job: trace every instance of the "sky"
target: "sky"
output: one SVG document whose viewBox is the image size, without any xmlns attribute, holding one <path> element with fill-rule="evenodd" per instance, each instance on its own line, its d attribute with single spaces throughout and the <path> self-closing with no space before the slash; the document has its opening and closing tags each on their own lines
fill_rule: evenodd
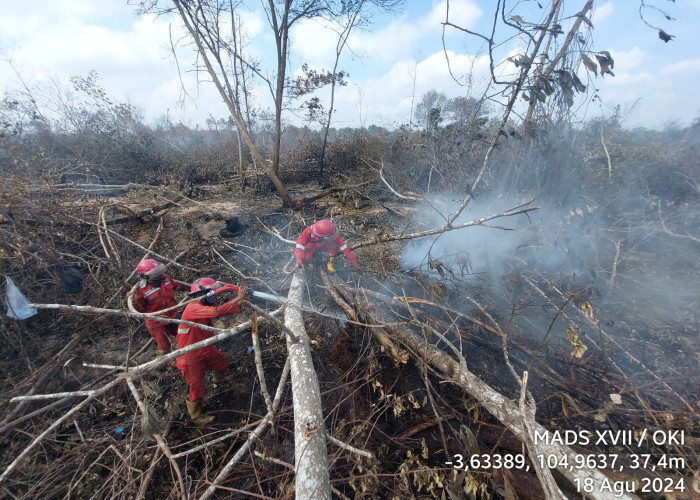
<svg viewBox="0 0 700 500">
<path fill-rule="evenodd" d="M 166 16 L 140 15 L 123 0 L 0 0 L 0 92 L 42 82 L 69 88 L 70 76 L 87 76 L 90 71 L 98 72 L 100 84 L 115 103 L 127 101 L 141 108 L 146 123 L 155 123 L 167 115 L 172 122 L 193 126 L 206 123 L 207 118 L 227 118 L 227 111 L 211 81 L 193 71 L 194 53 L 179 22 Z M 400 11 L 388 13 L 371 12 L 369 26 L 353 31 L 338 68 L 349 72 L 348 85 L 337 90 L 334 128 L 376 125 L 392 128 L 409 122 L 423 93 L 435 89 L 450 98 L 462 96 L 480 97 L 487 79 L 489 65 L 481 39 L 451 28 L 443 34 L 447 1 L 407 0 Z M 596 1 L 592 35 L 594 50 L 608 50 L 615 60 L 615 77 L 592 77 L 582 66 L 577 73 L 598 91 L 596 101 L 576 104 L 577 120 L 611 114 L 619 107 L 624 126 L 658 128 L 672 124 L 687 126 L 700 116 L 700 102 L 696 89 L 700 74 L 700 47 L 694 29 L 700 14 L 700 0 L 649 0 L 645 3 L 663 8 L 674 20 L 668 21 L 652 10 L 647 11 L 647 21 L 676 36 L 666 44 L 639 18 L 639 0 Z M 304 62 L 315 68 L 332 68 L 337 35 L 329 25 L 307 19 L 292 29 L 289 74 L 296 75 Z M 482 33 L 488 32 L 493 15 L 493 0 L 449 0 L 451 23 Z M 263 12 L 252 10 L 242 13 L 251 51 L 265 64 L 274 61 L 274 42 Z M 523 0 L 512 14 L 536 22 L 541 13 L 535 0 Z M 517 53 L 516 41 L 504 38 L 496 53 L 499 60 Z M 259 106 L 269 108 L 273 100 L 261 84 L 254 91 Z M 495 70 L 501 75 L 513 68 L 500 63 Z M 301 119 L 290 113 L 286 118 L 290 123 L 301 123 Z M 581 0 L 564 2 L 571 8 L 585 2 Z M 171 38 L 176 46 L 177 58 L 172 55 Z"/>
</svg>

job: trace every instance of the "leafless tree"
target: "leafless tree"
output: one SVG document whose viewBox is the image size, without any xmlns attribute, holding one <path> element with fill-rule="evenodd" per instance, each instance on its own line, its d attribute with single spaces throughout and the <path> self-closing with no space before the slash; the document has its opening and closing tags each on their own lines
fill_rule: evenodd
<svg viewBox="0 0 700 500">
<path fill-rule="evenodd" d="M 553 111 L 544 106 L 555 106 L 565 115 L 574 104 L 576 93 L 586 93 L 587 87 L 577 73 L 581 64 L 591 73 L 613 75 L 614 61 L 608 51 L 593 52 L 591 48 L 590 30 L 594 29 L 590 16 L 593 6 L 593 0 L 586 0 L 578 3 L 566 4 L 562 1 L 538 2 L 539 10 L 529 3 L 498 0 L 493 9 L 493 20 L 489 34 L 480 33 L 458 25 L 450 21 L 450 5 L 448 0 L 444 29 L 457 30 L 484 44 L 488 53 L 493 94 L 488 97 L 499 102 L 499 95 L 505 98 L 506 114 L 510 115 L 518 97 L 528 102 L 522 121 L 526 127 L 538 116 L 551 117 Z M 519 48 L 515 54 L 508 56 L 498 52 L 507 40 L 517 40 Z"/>
<path fill-rule="evenodd" d="M 172 15 L 182 22 L 197 52 L 196 70 L 205 69 L 209 75 L 225 103 L 236 125 L 238 132 L 246 143 L 255 162 L 261 166 L 281 197 L 285 206 L 296 206 L 300 202 L 291 198 L 279 177 L 282 123 L 288 81 L 287 74 L 289 62 L 291 29 L 302 20 L 316 18 L 345 19 L 338 44 L 333 75 L 335 76 L 339 57 L 350 33 L 365 5 L 394 6 L 401 2 L 394 0 L 355 0 L 351 1 L 311 0 L 298 1 L 292 0 L 260 2 L 275 40 L 276 56 L 272 77 L 264 71 L 260 62 L 252 59 L 243 42 L 240 10 L 249 7 L 245 1 L 223 2 L 206 0 L 188 1 L 178 0 L 148 1 L 142 0 L 138 2 L 140 12 L 148 12 Z M 248 91 L 252 81 L 246 75 L 255 76 L 269 92 L 274 102 L 274 125 L 270 162 L 265 158 L 253 141 L 249 111 Z"/>
</svg>

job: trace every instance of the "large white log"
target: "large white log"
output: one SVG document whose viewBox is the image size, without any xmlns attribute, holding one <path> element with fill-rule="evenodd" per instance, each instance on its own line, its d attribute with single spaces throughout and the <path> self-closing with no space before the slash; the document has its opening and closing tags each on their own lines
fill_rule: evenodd
<svg viewBox="0 0 700 500">
<path fill-rule="evenodd" d="M 286 308 L 284 317 L 285 325 L 295 336 L 286 333 L 286 337 L 291 371 L 291 379 L 293 395 L 295 441 L 295 491 L 297 500 L 331 500 L 326 441 L 326 431 L 322 409 L 319 382 L 312 362 L 309 338 L 305 329 L 302 312 L 299 308 L 302 303 L 304 284 L 302 271 L 297 270 L 292 278 L 287 301 L 292 307 Z"/>
</svg>

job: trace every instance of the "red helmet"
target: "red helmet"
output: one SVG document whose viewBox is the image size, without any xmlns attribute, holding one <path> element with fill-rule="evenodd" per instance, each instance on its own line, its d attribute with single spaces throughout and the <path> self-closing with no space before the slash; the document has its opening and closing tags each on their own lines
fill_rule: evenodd
<svg viewBox="0 0 700 500">
<path fill-rule="evenodd" d="M 203 277 L 195 280 L 191 285 L 190 291 L 190 295 L 191 295 L 204 290 L 215 290 L 219 287 L 219 283 L 212 278 L 208 277 Z"/>
<path fill-rule="evenodd" d="M 158 276 L 162 274 L 165 270 L 165 266 L 159 262 L 153 259 L 145 259 L 141 260 L 137 266 L 136 270 L 138 274 L 141 278 L 153 278 Z"/>
<path fill-rule="evenodd" d="M 313 224 L 312 229 L 313 234 L 323 238 L 329 238 L 337 236 L 337 229 L 331 221 L 326 219 L 322 219 Z"/>
</svg>

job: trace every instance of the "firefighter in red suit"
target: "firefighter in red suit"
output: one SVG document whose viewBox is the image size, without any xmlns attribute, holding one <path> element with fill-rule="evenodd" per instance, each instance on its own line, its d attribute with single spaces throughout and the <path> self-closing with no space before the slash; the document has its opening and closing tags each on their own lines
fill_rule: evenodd
<svg viewBox="0 0 700 500">
<path fill-rule="evenodd" d="M 330 220 L 324 219 L 316 222 L 302 231 L 296 242 L 295 256 L 299 266 L 305 266 L 312 263 L 315 252 L 328 252 L 330 256 L 327 267 L 330 272 L 334 272 L 333 264 L 333 260 L 341 251 L 357 271 L 362 270 L 355 256 L 344 241 L 340 236 L 337 229 Z"/>
<path fill-rule="evenodd" d="M 136 270 L 141 281 L 133 295 L 133 305 L 136 310 L 143 313 L 152 313 L 169 308 L 177 304 L 175 297 L 175 290 L 188 290 L 189 286 L 174 281 L 169 275 L 164 274 L 165 266 L 156 260 L 150 259 L 143 259 L 137 266 Z M 170 353 L 171 347 L 170 336 L 174 336 L 176 332 L 175 324 L 164 323 L 146 319 L 145 323 L 149 333 L 156 342 L 158 357 Z M 178 310 L 173 310 L 164 314 L 163 317 L 175 318 Z"/>
<path fill-rule="evenodd" d="M 228 369 L 229 359 L 227 355 L 213 345 L 211 345 L 183 354 L 176 359 L 176 365 L 189 385 L 189 399 L 185 402 L 192 421 L 199 425 L 207 424 L 213 420 L 214 416 L 202 413 L 201 400 L 206 395 L 206 388 L 204 380 L 205 373 L 210 371 L 214 372 L 215 381 L 221 381 L 224 372 Z M 202 297 L 200 301 L 196 301 L 187 305 L 182 314 L 181 320 L 199 323 L 208 326 L 213 326 L 213 319 L 223 316 L 242 312 L 240 302 L 245 299 L 247 292 L 247 287 L 236 287 L 232 285 L 224 285 L 211 278 L 205 277 L 196 280 L 191 284 L 190 293 L 191 297 Z M 214 333 L 196 327 L 179 324 L 177 332 L 177 347 L 181 349 L 195 343 L 212 337 Z M 237 296 L 232 300 L 219 305 L 217 292 L 221 292 L 227 290 L 237 290 Z"/>
</svg>

